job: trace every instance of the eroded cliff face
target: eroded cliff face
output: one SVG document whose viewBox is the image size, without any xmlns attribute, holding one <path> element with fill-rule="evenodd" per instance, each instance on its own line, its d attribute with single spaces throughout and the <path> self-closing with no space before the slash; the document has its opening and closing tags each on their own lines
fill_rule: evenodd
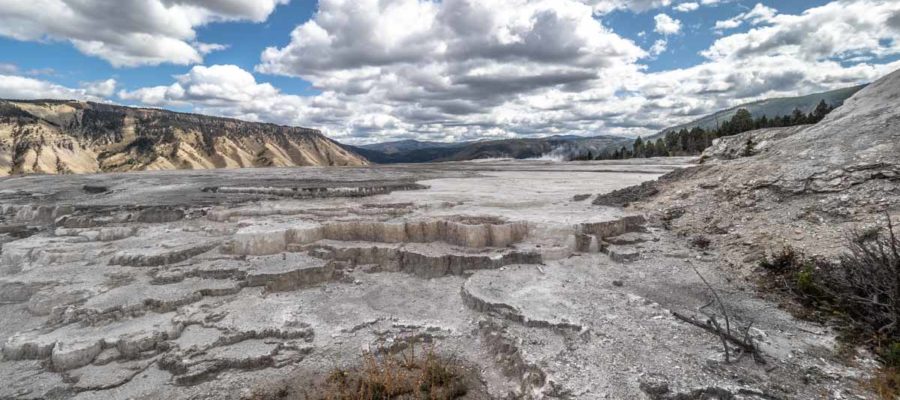
<svg viewBox="0 0 900 400">
<path fill-rule="evenodd" d="M 81 173 L 147 170 L 310 166 L 356 166 L 369 164 L 364 158 L 345 149 L 316 130 L 247 122 L 230 119 L 149 109 L 140 109 L 87 102 L 67 101 L 0 101 L 0 175 L 36 173 Z"/>
</svg>

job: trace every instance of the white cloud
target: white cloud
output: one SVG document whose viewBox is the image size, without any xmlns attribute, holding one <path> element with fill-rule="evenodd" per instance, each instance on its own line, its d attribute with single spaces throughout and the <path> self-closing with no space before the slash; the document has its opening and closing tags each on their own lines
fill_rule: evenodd
<svg viewBox="0 0 900 400">
<path fill-rule="evenodd" d="M 452 140 L 559 134 L 647 134 L 735 104 L 768 97 L 797 95 L 844 87 L 873 80 L 899 66 L 900 62 L 886 64 L 881 57 L 900 54 L 899 5 L 889 0 L 846 0 L 797 15 L 754 13 L 744 21 L 755 25 L 747 32 L 721 37 L 703 53 L 705 59 L 694 67 L 649 73 L 641 66 L 642 61 L 665 51 L 667 41 L 662 37 L 647 51 L 609 31 L 595 17 L 595 4 L 571 0 L 488 0 L 479 2 L 392 0 L 362 0 L 354 2 L 323 0 L 319 14 L 311 21 L 295 29 L 287 46 L 266 50 L 257 71 L 301 77 L 311 82 L 322 93 L 309 97 L 286 94 L 237 66 L 197 66 L 167 85 L 119 92 L 121 99 L 154 106 L 193 106 L 196 112 L 319 128 L 346 142 L 361 142 L 405 138 Z M 894 38 L 888 46 L 878 40 Z"/>
<path fill-rule="evenodd" d="M 258 83 L 252 74 L 234 65 L 215 65 L 209 66 L 195 66 L 188 73 L 174 77 L 177 81 L 167 86 L 146 87 L 132 91 L 122 90 L 118 93 L 119 98 L 151 106 L 174 106 L 178 107 L 191 106 L 197 112 L 240 118 L 253 121 L 263 121 L 299 125 L 307 121 L 299 115 L 307 113 L 306 108 L 313 99 L 292 95 L 285 95 L 269 83 Z"/>
<path fill-rule="evenodd" d="M 721 20 L 717 21 L 714 27 L 716 31 L 721 31 L 733 29 L 738 27 L 742 25 L 743 21 L 738 18 L 732 18 L 727 20 Z"/>
<path fill-rule="evenodd" d="M 672 3 L 672 0 L 583 0 L 586 4 L 591 5 L 596 13 L 601 14 L 605 14 L 615 10 L 624 9 L 636 12 L 644 12 L 653 9 L 667 7 Z"/>
<path fill-rule="evenodd" d="M 745 22 L 749 22 L 752 25 L 759 25 L 765 23 L 771 22 L 777 14 L 777 10 L 764 5 L 758 2 L 754 7 L 754 8 L 744 13 L 738 15 L 730 19 L 717 21 L 714 27 L 715 30 L 720 32 L 726 30 L 733 29 L 742 26 Z"/>
<path fill-rule="evenodd" d="M 659 14 L 654 17 L 655 25 L 655 31 L 663 35 L 671 35 L 678 34 L 681 30 L 682 26 L 680 21 L 669 16 L 665 14 Z"/>
<path fill-rule="evenodd" d="M 92 82 L 85 82 L 80 85 L 88 95 L 99 97 L 109 97 L 113 95 L 117 86 L 117 83 L 115 79 L 109 79 L 105 80 Z"/>
<path fill-rule="evenodd" d="M 834 1 L 823 6 L 807 10 L 801 15 L 776 14 L 758 6 L 745 15 L 744 19 L 765 25 L 747 31 L 718 39 L 703 55 L 713 60 L 785 55 L 808 61 L 839 58 L 851 58 L 866 54 L 878 57 L 900 53 L 900 28 L 890 27 L 889 20 L 900 12 L 900 2 L 883 0 Z M 886 39 L 888 44 L 882 45 Z"/>
<path fill-rule="evenodd" d="M 7 99 L 27 100 L 38 99 L 71 99 L 97 101 L 103 101 L 102 96 L 95 92 L 89 88 L 70 88 L 47 81 L 16 75 L 7 74 L 0 74 L 0 98 Z"/>
<path fill-rule="evenodd" d="M 666 39 L 660 39 L 655 41 L 649 52 L 650 52 L 651 55 L 656 56 L 662 53 L 666 50 L 668 44 Z"/>
<path fill-rule="evenodd" d="M 19 69 L 17 65 L 9 63 L 0 63 L 0 74 L 14 74 L 18 73 Z"/>
<path fill-rule="evenodd" d="M 600 79 L 617 80 L 619 76 L 637 72 L 637 60 L 648 55 L 638 45 L 613 33 L 594 17 L 592 5 L 575 0 L 497 0 L 483 1 L 445 0 L 441 3 L 420 0 L 358 1 L 321 0 L 316 18 L 294 29 L 287 47 L 267 49 L 262 56 L 262 63 L 255 69 L 259 72 L 300 77 L 311 82 L 315 87 L 355 103 L 374 102 L 393 117 L 401 117 L 424 129 L 443 130 L 464 130 L 469 134 L 494 128 L 508 117 L 508 112 L 495 112 L 523 95 L 554 90 L 577 91 L 593 85 Z"/>
<path fill-rule="evenodd" d="M 699 3 L 695 2 L 686 2 L 678 5 L 673 8 L 675 10 L 681 12 L 690 12 L 699 9 L 700 5 Z"/>
<path fill-rule="evenodd" d="M 106 60 L 115 66 L 157 65 L 163 63 L 186 64 L 202 62 L 204 53 L 221 49 L 221 45 L 197 42 L 195 28 L 212 22 L 241 20 L 263 22 L 278 4 L 284 4 L 289 0 L 123 0 L 112 3 L 105 0 L 0 0 L 0 36 L 26 41 L 60 40 L 71 42 L 80 52 Z"/>
</svg>

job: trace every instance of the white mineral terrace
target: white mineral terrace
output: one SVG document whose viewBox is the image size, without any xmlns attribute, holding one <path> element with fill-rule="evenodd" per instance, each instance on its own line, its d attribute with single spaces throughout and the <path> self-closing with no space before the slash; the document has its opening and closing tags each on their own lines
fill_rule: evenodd
<svg viewBox="0 0 900 400">
<path fill-rule="evenodd" d="M 437 350 L 477 366 L 492 397 L 641 399 L 643 378 L 664 376 L 674 391 L 717 385 L 737 393 L 740 388 L 763 389 L 763 374 L 741 384 L 726 371 L 708 367 L 722 357 L 716 338 L 669 315 L 671 310 L 694 310 L 708 302 L 708 294 L 686 262 L 705 272 L 712 283 L 729 288 L 712 255 L 692 250 L 663 230 L 647 228 L 643 216 L 590 204 L 594 195 L 652 180 L 687 160 L 567 163 L 500 160 L 415 166 L 148 172 L 129 174 L 15 177 L 0 180 L 0 344 L 0 398 L 120 399 L 129 398 L 241 398 L 256 382 L 356 363 L 364 349 L 401 348 L 415 342 L 431 342 Z M 763 310 L 753 333 L 776 367 L 789 358 L 792 365 L 833 367 L 815 356 L 815 348 L 831 345 L 834 336 L 800 322 L 748 293 L 723 291 L 737 310 Z"/>
</svg>

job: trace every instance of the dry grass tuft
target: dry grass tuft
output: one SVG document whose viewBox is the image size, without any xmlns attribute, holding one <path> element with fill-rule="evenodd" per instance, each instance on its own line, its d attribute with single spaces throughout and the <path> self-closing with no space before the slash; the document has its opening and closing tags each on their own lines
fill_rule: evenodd
<svg viewBox="0 0 900 400">
<path fill-rule="evenodd" d="M 892 400 L 900 397 L 900 368 L 894 367 L 885 367 L 887 366 L 881 368 L 871 382 L 872 389 L 881 399 Z"/>
<path fill-rule="evenodd" d="M 408 350 L 398 354 L 365 352 L 362 356 L 360 366 L 351 369 L 335 368 L 326 374 L 324 379 L 314 380 L 304 379 L 288 382 L 284 386 L 266 391 L 260 390 L 254 395 L 253 400 L 280 400 L 284 399 L 311 400 L 405 400 L 409 399 L 436 400 L 450 400 L 466 398 L 473 386 L 472 376 L 461 364 L 450 359 L 438 356 L 433 349 L 422 349 L 418 354 L 412 345 Z"/>
</svg>

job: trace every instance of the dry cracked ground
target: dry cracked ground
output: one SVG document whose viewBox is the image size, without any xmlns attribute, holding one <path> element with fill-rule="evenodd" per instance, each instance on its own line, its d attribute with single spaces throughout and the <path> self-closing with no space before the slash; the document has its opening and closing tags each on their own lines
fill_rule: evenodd
<svg viewBox="0 0 900 400">
<path fill-rule="evenodd" d="M 441 354 L 476 367 L 483 388 L 464 397 L 590 399 L 866 399 L 864 383 L 875 363 L 863 357 L 849 361 L 837 357 L 835 333 L 823 326 L 795 319 L 723 269 L 716 251 L 691 248 L 685 239 L 645 223 L 643 216 L 620 208 L 592 205 L 592 195 L 649 181 L 686 163 L 687 159 L 617 162 L 557 163 L 538 161 L 490 161 L 412 166 L 153 172 L 72 176 L 31 176 L 0 179 L 0 344 L 0 399 L 235 399 L 249 396 L 261 384 L 357 364 L 365 352 L 396 351 L 425 342 Z M 672 311 L 700 319 L 714 297 L 695 271 L 703 276 L 727 304 L 734 325 L 746 327 L 763 360 L 732 355 L 728 363 L 719 338 L 673 316 Z"/>
</svg>

